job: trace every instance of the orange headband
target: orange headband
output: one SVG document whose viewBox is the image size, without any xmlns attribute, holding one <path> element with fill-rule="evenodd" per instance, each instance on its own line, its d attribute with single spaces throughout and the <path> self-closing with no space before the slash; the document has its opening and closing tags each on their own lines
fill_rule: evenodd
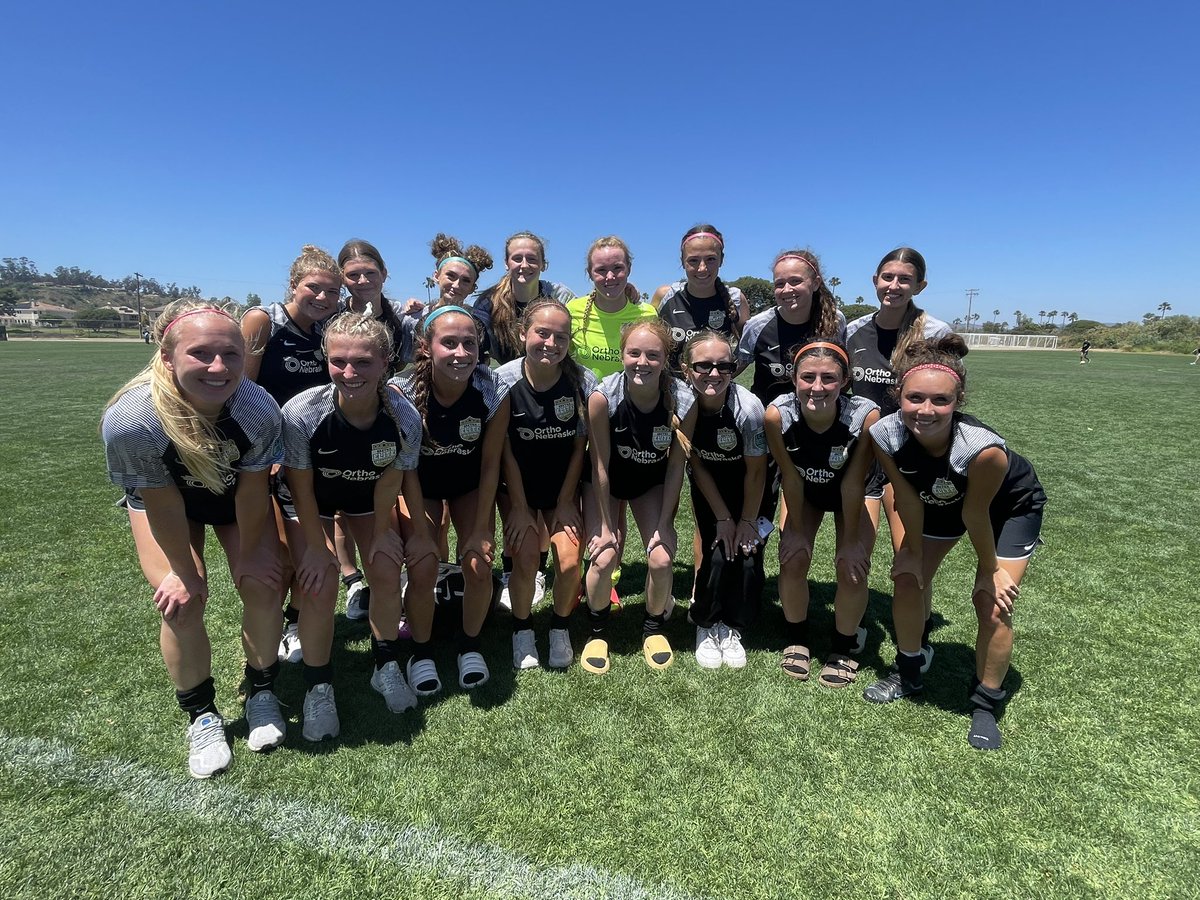
<svg viewBox="0 0 1200 900">
<path fill-rule="evenodd" d="M 236 320 L 229 313 L 217 308 L 200 308 L 185 312 L 176 317 L 164 328 L 163 337 L 180 321 L 191 316 L 202 314 L 215 314 L 226 318 L 236 323 Z"/>
<path fill-rule="evenodd" d="M 802 256 L 797 254 L 786 254 L 776 259 L 776 265 L 780 262 L 786 259 L 796 259 L 803 262 L 820 278 L 820 274 L 813 262 Z"/>
<path fill-rule="evenodd" d="M 793 359 L 793 366 L 801 355 L 810 349 L 817 348 L 823 348 L 833 350 L 844 362 L 849 367 L 849 361 L 846 352 L 835 343 L 824 341 L 815 341 L 804 345 L 797 351 Z"/>
<path fill-rule="evenodd" d="M 961 384 L 962 380 L 961 377 L 952 367 L 937 363 L 928 363 L 915 366 L 904 373 L 904 378 L 915 372 L 923 370 L 931 370 L 943 372 L 952 376 L 957 383 Z"/>
</svg>

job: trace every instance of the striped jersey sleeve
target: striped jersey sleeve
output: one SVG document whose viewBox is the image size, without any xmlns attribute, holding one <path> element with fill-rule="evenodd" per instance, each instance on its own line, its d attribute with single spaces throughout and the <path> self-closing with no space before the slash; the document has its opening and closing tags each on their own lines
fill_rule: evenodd
<svg viewBox="0 0 1200 900">
<path fill-rule="evenodd" d="M 764 422 L 764 408 L 761 402 L 752 392 L 740 385 L 732 384 L 729 389 L 734 392 L 734 411 L 735 421 L 742 435 L 743 445 L 743 455 L 748 456 L 766 456 L 767 450 Z"/>
<path fill-rule="evenodd" d="M 296 469 L 313 469 L 310 440 L 322 421 L 332 413 L 334 406 L 334 386 L 330 384 L 303 391 L 284 405 L 282 412 L 283 421 L 284 465 Z"/>
<path fill-rule="evenodd" d="M 390 390 L 384 392 L 390 405 L 392 416 L 399 425 L 401 444 L 392 468 L 404 470 L 416 470 L 420 456 L 420 447 L 423 434 L 423 424 L 419 412 L 405 394 Z"/>
<path fill-rule="evenodd" d="M 736 352 L 736 359 L 739 365 L 743 367 L 751 365 L 754 361 L 755 345 L 764 328 L 772 319 L 775 314 L 775 308 L 771 307 L 756 314 L 748 320 L 739 340 Z"/>
<path fill-rule="evenodd" d="M 851 433 L 857 437 L 861 436 L 866 418 L 874 411 L 879 409 L 876 403 L 865 397 L 853 395 L 843 395 L 839 418 Z"/>
<path fill-rule="evenodd" d="M 870 429 L 870 434 L 875 444 L 887 455 L 893 457 L 901 448 L 909 437 L 909 433 L 903 424 L 899 411 L 880 418 Z"/>
<path fill-rule="evenodd" d="M 262 386 L 244 378 L 228 403 L 230 414 L 251 442 L 251 446 L 241 457 L 235 468 L 240 471 L 252 472 L 266 470 L 283 460 L 282 415 L 279 407 L 271 395 Z"/>
<path fill-rule="evenodd" d="M 149 385 L 141 385 L 127 391 L 104 415 L 102 425 L 102 438 L 105 446 L 108 474 L 111 481 L 126 490 L 167 487 L 174 483 L 172 477 L 163 460 L 169 441 L 153 408 Z"/>
</svg>

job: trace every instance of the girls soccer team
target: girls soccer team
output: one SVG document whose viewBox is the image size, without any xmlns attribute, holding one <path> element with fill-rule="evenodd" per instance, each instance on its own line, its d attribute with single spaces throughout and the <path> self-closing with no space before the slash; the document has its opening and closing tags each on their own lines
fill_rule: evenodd
<svg viewBox="0 0 1200 900">
<path fill-rule="evenodd" d="M 588 251 L 586 270 L 595 290 L 581 299 L 539 277 L 546 266 L 544 241 L 525 231 L 505 243 L 506 274 L 473 310 L 464 304 L 491 256 L 439 234 L 433 245 L 441 297 L 427 309 L 401 310 L 381 294 L 387 270 L 372 244 L 351 240 L 337 260 L 308 246 L 293 266 L 289 300 L 242 321 L 223 307 L 190 301 L 170 305 L 155 323 L 152 362 L 109 401 L 102 428 L 111 479 L 124 489 L 139 559 L 161 615 L 161 653 L 189 723 L 189 770 L 200 779 L 224 770 L 233 761 L 216 701 L 203 613 L 209 593 L 203 555 L 205 525 L 213 525 L 242 599 L 248 745 L 257 752 L 282 744 L 287 727 L 274 690 L 284 594 L 290 583 L 304 665 L 303 737 L 316 742 L 339 735 L 330 656 L 338 578 L 358 549 L 373 591 L 368 611 L 374 667 L 369 683 L 398 714 L 443 688 L 431 650 L 439 556 L 462 565 L 464 594 L 457 634 L 458 684 L 469 691 L 490 679 L 480 637 L 492 604 L 496 510 L 500 511 L 505 555 L 511 557 L 512 663 L 517 671 L 542 665 L 530 613 L 548 549 L 554 552 L 553 608 L 545 660 L 552 669 L 572 665 L 571 614 L 583 600 L 587 636 L 579 657 L 582 670 L 602 676 L 612 666 L 606 626 L 631 510 L 647 563 L 642 648 L 647 667 L 665 670 L 677 657 L 668 638 L 678 503 L 687 476 L 696 526 L 697 571 L 691 609 L 699 667 L 746 666 L 743 636 L 753 625 L 764 585 L 763 554 L 781 492 L 779 593 L 786 626 L 781 671 L 806 680 L 812 661 L 807 623 L 813 539 L 827 511 L 836 526 L 834 625 L 818 683 L 836 689 L 856 681 L 871 554 L 882 509 L 892 532 L 896 667 L 863 693 L 877 704 L 919 694 L 930 659 L 928 624 L 933 576 L 958 538 L 968 535 L 979 561 L 972 597 L 979 624 L 969 743 L 986 750 L 1000 746 L 999 718 L 1012 642 L 1012 608 L 1038 537 L 1045 496 L 1031 466 L 986 425 L 963 413 L 966 345 L 912 303 L 925 285 L 925 260 L 909 247 L 888 253 L 873 276 L 881 310 L 847 326 L 810 250 L 784 251 L 773 262 L 775 306 L 749 318 L 747 299 L 719 279 L 725 238 L 709 224 L 686 232 L 679 249 L 686 278 L 655 293 L 659 306 L 639 302 L 628 282 L 633 258 L 619 237 L 599 238 Z M 455 560 L 437 546 L 445 522 L 458 534 Z M 732 379 L 753 363 L 749 390 Z M 402 611 L 412 642 L 400 640 Z M 344 278 L 351 300 L 336 303 Z"/>
</svg>

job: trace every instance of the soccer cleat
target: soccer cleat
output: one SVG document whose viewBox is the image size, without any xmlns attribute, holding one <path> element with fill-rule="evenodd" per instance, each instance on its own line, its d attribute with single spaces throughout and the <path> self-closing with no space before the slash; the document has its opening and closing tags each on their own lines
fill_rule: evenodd
<svg viewBox="0 0 1200 900">
<path fill-rule="evenodd" d="M 303 655 L 299 632 L 298 623 L 287 623 L 280 641 L 277 655 L 280 662 L 298 664 L 303 661 Z"/>
<path fill-rule="evenodd" d="M 857 655 L 863 652 L 865 648 L 866 640 L 868 632 L 865 626 L 859 626 L 856 631 L 855 638 L 855 645 L 850 651 L 852 655 Z"/>
<path fill-rule="evenodd" d="M 273 749 L 283 743 L 286 733 L 286 724 L 276 695 L 271 690 L 262 690 L 248 698 L 245 705 L 245 713 L 248 730 L 247 744 L 252 751 L 261 752 Z"/>
<path fill-rule="evenodd" d="M 745 667 L 747 660 L 745 650 L 741 642 L 741 635 L 739 630 L 719 623 L 718 630 L 720 638 L 719 645 L 723 662 L 726 666 L 739 669 Z"/>
<path fill-rule="evenodd" d="M 513 633 L 512 639 L 512 647 L 513 669 L 518 670 L 534 669 L 539 666 L 540 662 L 536 646 L 534 633 L 532 629 L 524 629 Z"/>
<path fill-rule="evenodd" d="M 573 659 L 573 650 L 571 644 L 568 629 L 550 629 L 549 634 L 549 644 L 548 667 L 558 669 L 565 669 L 569 667 Z"/>
<path fill-rule="evenodd" d="M 370 686 L 384 697 L 389 712 L 400 713 L 417 706 L 417 698 L 405 680 L 397 661 L 390 661 L 382 667 L 374 670 L 370 680 Z"/>
<path fill-rule="evenodd" d="M 702 668 L 711 669 L 718 669 L 722 663 L 722 654 L 718 627 L 714 625 L 710 627 L 696 626 L 696 640 L 695 655 L 697 664 Z"/>
<path fill-rule="evenodd" d="M 187 733 L 189 748 L 188 764 L 190 774 L 197 779 L 206 779 L 227 769 L 232 764 L 232 752 L 226 740 L 223 718 L 217 713 L 205 713 L 188 726 Z"/>
<path fill-rule="evenodd" d="M 534 606 L 538 605 L 545 597 L 547 587 L 546 582 L 546 576 L 544 572 L 538 571 L 535 576 L 532 604 Z"/>
<path fill-rule="evenodd" d="M 333 686 L 328 683 L 313 685 L 304 696 L 302 737 L 311 742 L 319 742 L 337 737 L 341 731 L 337 712 Z"/>
<path fill-rule="evenodd" d="M 931 666 L 932 660 L 934 656 L 934 649 L 931 644 L 923 644 L 920 650 L 922 661 L 920 671 L 923 675 L 927 672 Z"/>
<path fill-rule="evenodd" d="M 502 587 L 499 599 L 499 605 L 504 608 L 511 611 L 511 599 L 509 589 L 510 572 L 503 572 L 500 577 Z"/>
<path fill-rule="evenodd" d="M 352 621 L 360 621 L 369 619 L 370 588 L 365 582 L 359 580 L 347 588 L 346 618 Z"/>
<path fill-rule="evenodd" d="M 865 689 L 863 695 L 866 700 L 876 703 L 889 703 L 902 698 L 918 695 L 923 689 L 923 683 L 905 681 L 898 671 L 892 671 L 884 678 L 876 682 Z"/>
</svg>

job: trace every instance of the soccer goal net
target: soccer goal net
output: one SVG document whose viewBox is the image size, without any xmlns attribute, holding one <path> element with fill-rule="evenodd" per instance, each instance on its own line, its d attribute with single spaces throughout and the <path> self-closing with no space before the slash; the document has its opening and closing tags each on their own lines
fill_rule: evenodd
<svg viewBox="0 0 1200 900">
<path fill-rule="evenodd" d="M 1057 349 L 1059 341 L 1058 336 L 1049 335 L 976 333 L 959 333 L 970 348 L 977 348 L 1046 349 L 1050 350 Z"/>
</svg>

